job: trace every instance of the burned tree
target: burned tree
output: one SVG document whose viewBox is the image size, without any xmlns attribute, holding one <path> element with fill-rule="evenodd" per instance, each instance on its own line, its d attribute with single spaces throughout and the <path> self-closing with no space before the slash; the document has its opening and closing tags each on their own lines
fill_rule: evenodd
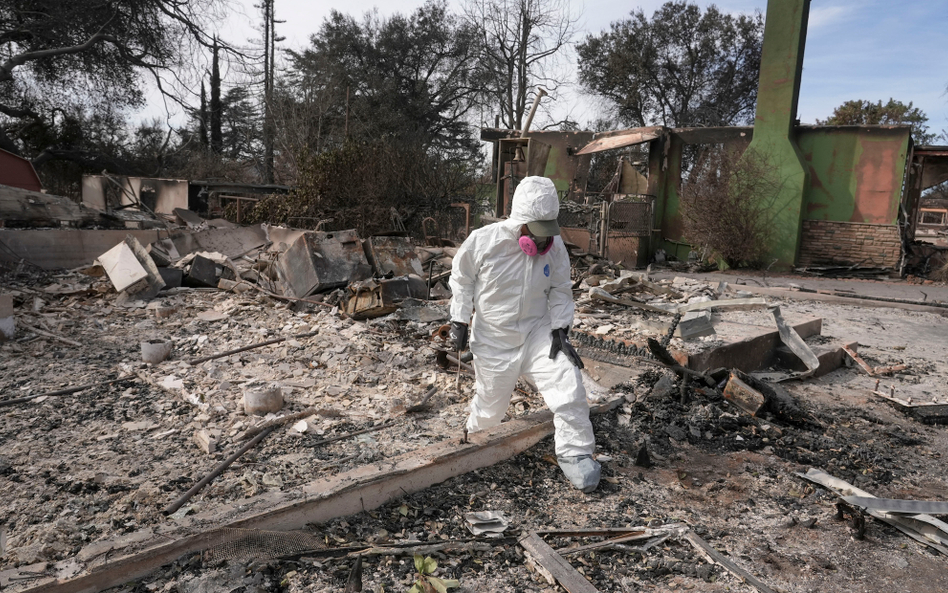
<svg viewBox="0 0 948 593">
<path fill-rule="evenodd" d="M 765 155 L 749 150 L 742 153 L 734 147 L 722 146 L 704 152 L 694 165 L 687 183 L 682 186 L 680 210 L 684 227 L 684 234 L 691 244 L 702 251 L 702 259 L 715 258 L 732 267 L 765 265 L 764 259 L 768 248 L 768 236 L 773 215 L 771 207 L 779 191 L 781 183 L 777 172 Z"/>
<path fill-rule="evenodd" d="M 522 129 L 524 118 L 533 100 L 532 92 L 540 84 L 552 93 L 561 85 L 565 77 L 557 76 L 553 69 L 557 57 L 573 41 L 579 16 L 574 15 L 569 0 L 468 0 L 465 9 L 466 18 L 478 31 L 479 58 L 489 72 L 483 88 L 489 110 L 499 110 L 502 126 L 511 129 Z"/>
<path fill-rule="evenodd" d="M 210 47 L 209 25 L 219 14 L 221 0 L 178 1 L 174 0 L 140 0 L 93 3 L 64 0 L 47 0 L 26 4 L 9 0 L 1 0 L 0 6 L 0 148 L 33 158 L 42 155 L 40 161 L 63 159 L 82 161 L 91 158 L 87 147 L 71 143 L 63 133 L 63 119 L 71 115 L 110 112 L 143 104 L 142 73 L 149 74 L 162 92 L 176 100 L 165 75 L 177 70 L 192 53 L 193 45 Z"/>
</svg>

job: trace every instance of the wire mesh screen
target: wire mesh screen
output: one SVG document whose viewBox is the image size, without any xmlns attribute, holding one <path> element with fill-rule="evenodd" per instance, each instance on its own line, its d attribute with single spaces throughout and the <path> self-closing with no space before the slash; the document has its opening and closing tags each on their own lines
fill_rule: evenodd
<svg viewBox="0 0 948 593">
<path fill-rule="evenodd" d="M 606 250 L 605 255 L 610 261 L 622 264 L 628 267 L 637 267 L 643 254 L 642 250 L 647 248 L 648 239 L 640 236 L 610 233 Z"/>
<path fill-rule="evenodd" d="M 609 220 L 609 232 L 612 237 L 618 235 L 640 237 L 650 235 L 652 227 L 652 196 L 636 196 L 631 198 L 624 198 L 620 201 L 615 201 L 610 205 Z"/>
<path fill-rule="evenodd" d="M 560 227 L 566 227 L 593 230 L 598 225 L 600 208 L 597 206 L 593 207 L 570 203 L 562 203 L 557 220 Z"/>
<path fill-rule="evenodd" d="M 250 529 L 223 528 L 215 532 L 211 545 L 204 551 L 204 556 L 208 561 L 263 559 L 270 559 L 294 556 L 326 548 L 325 542 L 317 536 L 301 531 L 269 531 Z"/>
<path fill-rule="evenodd" d="M 599 205 L 585 205 L 562 200 L 558 217 L 558 221 L 563 239 L 591 253 L 600 253 L 599 236 L 600 213 L 601 209 Z"/>
</svg>

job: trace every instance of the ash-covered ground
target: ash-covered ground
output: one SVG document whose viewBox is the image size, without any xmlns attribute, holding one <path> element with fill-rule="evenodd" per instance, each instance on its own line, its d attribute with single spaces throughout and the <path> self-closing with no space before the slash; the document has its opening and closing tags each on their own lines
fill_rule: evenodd
<svg viewBox="0 0 948 593">
<path fill-rule="evenodd" d="M 280 427 L 187 503 L 180 513 L 197 513 L 273 490 L 291 492 L 316 479 L 460 436 L 474 380 L 437 367 L 433 334 L 444 320 L 415 321 L 388 317 L 363 323 L 341 318 L 327 306 L 293 306 L 260 295 L 191 290 L 160 297 L 151 308 L 121 308 L 98 280 L 70 276 L 15 284 L 18 319 L 43 333 L 23 327 L 17 341 L 0 345 L 0 390 L 4 400 L 125 376 L 114 384 L 0 408 L 0 518 L 3 522 L 0 586 L 23 590 L 91 545 L 152 526 L 175 523 L 161 511 L 243 443 L 242 434 L 261 419 L 246 416 L 240 402 L 244 388 L 256 381 L 277 381 L 283 386 L 287 413 L 313 409 L 302 425 Z M 602 396 L 625 399 L 613 410 L 594 418 L 604 481 L 590 496 L 571 489 L 554 463 L 551 438 L 508 460 L 403 497 L 381 507 L 309 527 L 306 533 L 321 544 L 303 553 L 225 559 L 210 553 L 191 555 L 114 591 L 344 591 L 357 553 L 363 553 L 362 591 L 408 591 L 416 577 L 411 553 L 421 550 L 439 561 L 438 576 L 460 580 L 460 591 L 557 591 L 526 560 L 517 538 L 531 530 L 648 527 L 684 523 L 733 561 L 778 591 L 948 591 L 947 560 L 886 525 L 870 520 L 865 539 L 856 539 L 851 522 L 835 520 L 837 496 L 794 475 L 814 466 L 881 497 L 938 500 L 947 492 L 942 461 L 946 448 L 945 428 L 911 419 L 871 394 L 876 382 L 857 367 L 840 369 L 820 378 L 782 384 L 806 417 L 792 421 L 776 416 L 749 417 L 709 389 L 689 388 L 689 402 L 681 404 L 675 373 L 645 362 L 628 370 L 628 379 Z M 859 341 L 859 353 L 873 366 L 909 363 L 909 368 L 881 382 L 917 399 L 945 396 L 947 331 L 939 315 L 787 300 L 779 303 L 787 320 L 821 317 L 824 321 L 821 343 Z M 672 537 L 644 551 L 632 545 L 570 555 L 567 560 L 601 591 L 753 590 L 724 569 L 709 562 L 683 539 Z M 463 515 L 478 511 L 502 511 L 511 523 L 499 539 L 472 536 Z M 615 305 L 587 304 L 587 317 L 622 328 L 642 327 L 642 313 Z M 191 366 L 187 360 L 283 335 L 315 334 Z M 152 366 L 140 362 L 140 341 L 167 338 L 175 343 L 171 360 Z M 543 409 L 542 398 L 522 384 L 508 413 L 515 417 Z M 768 326 L 767 312 L 716 313 L 716 319 Z M 546 536 L 553 548 L 584 545 L 598 538 Z M 438 390 L 425 412 L 405 414 L 433 385 Z M 199 430 L 216 438 L 216 451 L 208 455 L 194 443 Z M 329 443 L 324 439 L 388 423 L 392 426 Z M 712 347 L 714 342 L 684 344 L 675 339 L 672 348 Z M 587 371 L 594 377 L 601 363 L 590 362 Z"/>
</svg>

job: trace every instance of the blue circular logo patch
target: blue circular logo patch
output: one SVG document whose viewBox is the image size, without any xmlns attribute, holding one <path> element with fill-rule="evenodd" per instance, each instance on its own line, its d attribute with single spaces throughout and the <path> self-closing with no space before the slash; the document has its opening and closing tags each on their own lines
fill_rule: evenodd
<svg viewBox="0 0 948 593">
<path fill-rule="evenodd" d="M 550 276 L 550 265 L 548 264 L 547 263 L 544 267 L 543 271 L 545 276 L 548 277 Z"/>
</svg>

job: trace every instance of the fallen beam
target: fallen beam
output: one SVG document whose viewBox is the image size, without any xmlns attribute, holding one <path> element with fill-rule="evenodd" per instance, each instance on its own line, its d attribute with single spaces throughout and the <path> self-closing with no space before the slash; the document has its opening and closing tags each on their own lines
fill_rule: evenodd
<svg viewBox="0 0 948 593">
<path fill-rule="evenodd" d="M 799 300 L 807 300 L 850 305 L 859 307 L 876 308 L 890 308 L 921 312 L 933 313 L 948 317 L 948 308 L 928 305 L 901 303 L 886 301 L 874 300 L 870 298 L 858 298 L 807 292 L 794 291 L 785 289 L 739 285 L 739 287 L 731 286 L 728 290 L 740 291 L 769 296 Z"/>
<path fill-rule="evenodd" d="M 694 532 L 690 531 L 685 534 L 687 541 L 701 553 L 711 562 L 721 566 L 736 576 L 744 582 L 754 587 L 762 593 L 776 593 L 776 591 L 768 586 L 748 572 L 729 560 Z"/>
<path fill-rule="evenodd" d="M 551 577 L 570 593 L 597 593 L 598 589 L 591 584 L 586 578 L 575 569 L 543 540 L 539 535 L 531 531 L 528 535 L 521 539 L 519 543 L 538 566 L 543 568 L 546 572 Z"/>
<path fill-rule="evenodd" d="M 468 435 L 467 442 L 451 439 L 380 462 L 367 465 L 333 476 L 313 481 L 296 490 L 269 492 L 222 506 L 213 510 L 184 517 L 175 525 L 159 525 L 113 541 L 96 542 L 84 548 L 74 560 L 83 566 L 84 574 L 63 580 L 44 578 L 24 593 L 95 593 L 145 576 L 187 554 L 200 552 L 220 542 L 220 530 L 196 532 L 208 525 L 218 525 L 222 528 L 259 529 L 288 531 L 377 508 L 391 500 L 416 492 L 449 479 L 505 460 L 526 450 L 553 433 L 552 413 L 540 412 L 503 423 L 497 427 Z M 620 405 L 624 397 L 591 408 L 591 414 L 604 413 Z"/>
</svg>

